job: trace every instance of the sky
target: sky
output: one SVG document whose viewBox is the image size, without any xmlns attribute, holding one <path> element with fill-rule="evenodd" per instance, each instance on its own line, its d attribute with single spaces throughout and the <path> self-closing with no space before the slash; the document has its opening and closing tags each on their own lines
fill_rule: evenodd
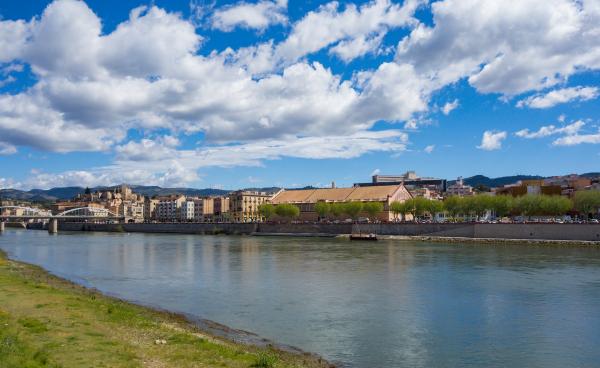
<svg viewBox="0 0 600 368">
<path fill-rule="evenodd" d="M 493 177 L 518 174 L 555 175 L 600 171 L 600 0 L 428 0 L 318 1 L 257 0 L 239 1 L 177 0 L 0 1 L 0 187 L 20 189 L 130 184 L 229 189 L 274 186 L 289 187 L 343 185 L 368 181 L 373 174 L 399 174 L 413 169 L 418 175 L 451 179 L 481 174 Z"/>
</svg>

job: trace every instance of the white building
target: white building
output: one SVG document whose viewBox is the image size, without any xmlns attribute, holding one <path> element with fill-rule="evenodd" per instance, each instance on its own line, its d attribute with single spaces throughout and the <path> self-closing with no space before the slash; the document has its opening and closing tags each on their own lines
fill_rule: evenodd
<svg viewBox="0 0 600 368">
<path fill-rule="evenodd" d="M 194 200 L 190 199 L 187 199 L 181 203 L 181 206 L 179 211 L 180 219 L 183 222 L 190 222 L 194 220 L 196 218 L 194 217 L 195 211 L 195 204 Z"/>
<path fill-rule="evenodd" d="M 458 177 L 456 182 L 453 184 L 447 187 L 446 193 L 450 196 L 454 195 L 459 196 L 469 196 L 475 194 L 473 193 L 473 189 L 470 185 L 465 185 L 462 177 Z"/>
</svg>

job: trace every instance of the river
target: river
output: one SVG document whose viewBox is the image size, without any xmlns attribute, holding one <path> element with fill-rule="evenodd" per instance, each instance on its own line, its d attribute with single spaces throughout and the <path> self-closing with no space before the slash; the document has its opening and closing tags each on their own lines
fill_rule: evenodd
<svg viewBox="0 0 600 368">
<path fill-rule="evenodd" d="M 125 299 L 213 321 L 318 354 L 345 367 L 599 367 L 600 361 L 600 249 L 588 247 L 452 244 L 395 241 L 355 242 L 344 240 L 307 238 L 106 233 L 61 233 L 55 236 L 42 231 L 8 229 L 0 237 L 0 247 L 13 258 L 41 266 L 57 275 Z"/>
</svg>

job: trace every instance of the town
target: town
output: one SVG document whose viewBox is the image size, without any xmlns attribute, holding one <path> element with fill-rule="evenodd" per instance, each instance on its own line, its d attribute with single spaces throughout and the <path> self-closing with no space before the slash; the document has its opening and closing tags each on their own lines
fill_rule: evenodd
<svg viewBox="0 0 600 368">
<path fill-rule="evenodd" d="M 492 188 L 481 185 L 474 187 L 465 183 L 461 177 L 450 183 L 445 179 L 418 176 L 413 170 L 400 175 L 373 175 L 371 182 L 357 183 L 350 187 L 337 187 L 334 181 L 329 188 L 278 189 L 269 191 L 243 190 L 233 191 L 225 195 L 209 196 L 188 196 L 176 193 L 159 196 L 145 196 L 134 192 L 131 187 L 125 184 L 92 192 L 89 188 L 69 200 L 59 200 L 52 203 L 40 203 L 18 200 L 0 199 L 0 215 L 6 217 L 27 217 L 33 211 L 51 216 L 69 213 L 77 220 L 77 213 L 93 213 L 95 222 L 102 222 L 104 217 L 119 218 L 126 223 L 250 223 L 271 221 L 322 222 L 391 222 L 408 221 L 431 222 L 482 221 L 490 222 L 501 221 L 507 222 L 518 221 L 586 222 L 597 223 L 600 209 L 600 176 L 581 176 L 577 175 L 557 176 L 544 179 L 524 180 Z"/>
</svg>

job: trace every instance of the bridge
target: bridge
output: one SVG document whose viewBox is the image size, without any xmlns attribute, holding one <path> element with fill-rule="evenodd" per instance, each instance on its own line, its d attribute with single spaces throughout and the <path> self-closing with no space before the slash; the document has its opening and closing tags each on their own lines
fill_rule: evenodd
<svg viewBox="0 0 600 368">
<path fill-rule="evenodd" d="M 89 206 L 70 209 L 54 215 L 50 211 L 37 208 L 18 206 L 0 206 L 0 232 L 3 232 L 5 228 L 5 222 L 11 220 L 48 220 L 48 233 L 56 233 L 58 230 L 58 220 L 114 220 L 123 221 L 126 217 L 120 216 L 104 208 L 94 207 Z"/>
</svg>

